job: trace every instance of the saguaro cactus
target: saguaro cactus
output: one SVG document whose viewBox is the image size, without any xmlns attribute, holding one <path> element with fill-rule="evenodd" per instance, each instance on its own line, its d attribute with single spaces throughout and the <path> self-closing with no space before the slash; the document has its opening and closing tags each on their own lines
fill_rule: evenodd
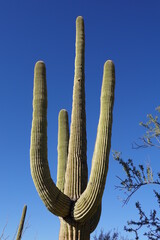
<svg viewBox="0 0 160 240">
<path fill-rule="evenodd" d="M 101 202 L 105 184 L 108 169 L 109 155 L 111 143 L 112 113 L 114 98 L 115 75 L 113 62 L 109 59 L 104 65 L 103 82 L 101 92 L 101 98 L 100 115 L 94 152 L 92 161 L 92 165 L 90 177 L 88 182 L 88 175 L 86 151 L 86 125 L 85 102 L 85 89 L 84 85 L 85 81 L 84 72 L 84 22 L 82 17 L 76 18 L 76 46 L 75 71 L 73 93 L 73 100 L 70 133 L 69 135 L 68 115 L 66 110 L 61 110 L 59 114 L 58 125 L 58 163 L 57 184 L 54 183 L 51 177 L 47 157 L 47 99 L 46 76 L 46 71 L 44 62 L 38 61 L 35 66 L 34 75 L 33 110 L 33 116 L 31 136 L 31 147 L 30 152 L 31 172 L 34 183 L 40 197 L 50 212 L 60 217 L 60 227 L 59 240 L 86 240 L 90 239 L 90 234 L 97 226 L 101 213 Z"/>
<path fill-rule="evenodd" d="M 26 204 L 23 209 L 21 218 L 18 229 L 16 240 L 21 240 L 23 231 L 24 224 L 26 215 L 27 208 Z"/>
</svg>

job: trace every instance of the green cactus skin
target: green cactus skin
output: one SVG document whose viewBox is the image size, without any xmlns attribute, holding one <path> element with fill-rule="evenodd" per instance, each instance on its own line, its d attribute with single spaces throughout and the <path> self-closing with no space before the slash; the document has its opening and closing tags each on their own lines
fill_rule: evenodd
<svg viewBox="0 0 160 240">
<path fill-rule="evenodd" d="M 34 75 L 33 108 L 33 115 L 31 135 L 30 161 L 31 167 L 31 172 L 34 183 L 40 197 L 49 211 L 60 217 L 60 227 L 59 240 L 90 240 L 90 233 L 94 231 L 99 221 L 101 213 L 101 202 L 105 185 L 106 178 L 108 170 L 109 156 L 111 144 L 112 115 L 114 100 L 115 72 L 113 61 L 109 60 L 104 64 L 103 79 L 101 93 L 101 101 L 99 122 L 97 131 L 97 135 L 93 157 L 90 177 L 88 182 L 88 175 L 86 151 L 87 147 L 86 132 L 85 97 L 84 54 L 84 47 L 85 43 L 84 36 L 84 23 L 83 19 L 80 15 L 76 20 L 76 48 L 75 67 L 72 110 L 70 134 L 69 133 L 68 114 L 66 110 L 61 110 L 59 114 L 58 123 L 58 157 L 57 180 L 57 184 L 54 183 L 51 177 L 47 157 L 47 98 L 46 75 L 46 71 L 44 62 L 38 61 L 35 66 Z"/>
<path fill-rule="evenodd" d="M 23 231 L 24 224 L 27 210 L 27 206 L 25 205 L 23 209 L 21 218 L 20 223 L 18 228 L 18 232 L 17 235 L 16 240 L 21 240 Z"/>
<path fill-rule="evenodd" d="M 64 191 L 65 176 L 67 161 L 68 153 L 69 135 L 69 129 L 68 118 L 68 114 L 66 110 L 61 110 L 59 114 L 58 123 L 58 145 L 57 149 L 58 153 L 58 158 L 57 175 L 57 186 L 63 193 Z"/>
</svg>

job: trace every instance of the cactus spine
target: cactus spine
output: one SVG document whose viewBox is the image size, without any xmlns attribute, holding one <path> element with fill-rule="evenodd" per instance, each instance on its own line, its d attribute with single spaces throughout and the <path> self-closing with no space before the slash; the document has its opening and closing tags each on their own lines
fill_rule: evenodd
<svg viewBox="0 0 160 240">
<path fill-rule="evenodd" d="M 24 224 L 26 215 L 27 208 L 26 204 L 23 209 L 21 218 L 20 223 L 18 228 L 18 232 L 17 235 L 16 240 L 21 240 L 23 231 Z"/>
<path fill-rule="evenodd" d="M 40 197 L 50 212 L 60 217 L 60 227 L 59 240 L 90 240 L 90 234 L 97 226 L 101 213 L 101 202 L 105 184 L 108 169 L 109 155 L 111 143 L 112 114 L 114 99 L 115 71 L 113 62 L 109 59 L 104 65 L 103 82 L 101 92 L 101 100 L 100 115 L 94 152 L 92 161 L 92 165 L 90 177 L 88 182 L 88 175 L 86 151 L 87 147 L 86 134 L 85 94 L 84 57 L 84 47 L 85 43 L 84 36 L 84 22 L 82 17 L 78 17 L 76 21 L 76 46 L 75 69 L 73 93 L 73 99 L 70 134 L 69 135 L 68 115 L 66 110 L 61 110 L 59 114 L 58 125 L 58 163 L 57 184 L 54 183 L 51 177 L 47 157 L 47 98 L 46 75 L 46 71 L 44 62 L 38 61 L 35 66 L 34 75 L 33 110 L 33 115 L 31 135 L 31 147 L 30 152 L 31 172 L 34 183 Z"/>
</svg>

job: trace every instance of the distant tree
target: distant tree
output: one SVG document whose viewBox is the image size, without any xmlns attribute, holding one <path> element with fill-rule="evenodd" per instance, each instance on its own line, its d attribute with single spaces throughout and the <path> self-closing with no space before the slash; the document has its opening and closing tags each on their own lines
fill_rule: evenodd
<svg viewBox="0 0 160 240">
<path fill-rule="evenodd" d="M 140 122 L 140 125 L 144 127 L 145 129 L 145 134 L 141 137 L 140 138 L 140 143 L 138 143 L 134 142 L 133 146 L 134 148 L 149 147 L 155 147 L 160 148 L 160 123 L 158 119 L 158 115 L 160 114 L 160 107 L 159 105 L 156 109 L 157 113 L 159 114 L 154 117 L 152 114 L 148 114 L 147 116 L 148 120 L 146 123 Z"/>
<path fill-rule="evenodd" d="M 145 167 L 140 163 L 137 168 L 131 159 L 129 159 L 126 161 L 123 160 L 120 153 L 115 151 L 114 153 L 114 157 L 123 168 L 126 174 L 126 178 L 124 180 L 118 176 L 118 178 L 120 181 L 120 185 L 115 187 L 118 189 L 124 191 L 126 197 L 123 201 L 123 205 L 127 204 L 133 194 L 143 186 L 152 184 L 155 185 L 160 185 L 160 172 L 157 172 L 157 176 L 153 176 L 152 168 L 149 164 Z M 155 209 L 151 210 L 149 216 L 146 215 L 141 206 L 139 202 L 135 204 L 139 214 L 139 220 L 137 221 L 132 220 L 127 222 L 128 226 L 127 228 L 125 225 L 124 229 L 129 232 L 134 232 L 137 240 L 139 239 L 139 234 L 138 236 L 139 231 L 142 227 L 146 226 L 148 230 L 144 232 L 144 236 L 145 236 L 150 240 L 156 240 L 160 239 L 160 220 L 157 216 L 157 213 Z M 144 137 L 140 138 L 141 142 L 139 143 L 134 143 L 134 148 L 155 147 L 160 148 L 160 123 L 158 120 L 158 116 L 154 117 L 151 114 L 147 115 L 148 119 L 149 120 L 145 123 L 142 122 L 139 124 L 145 128 L 145 132 Z M 160 208 L 160 193 L 153 189 L 155 195 L 155 199 L 156 199 Z M 160 106 L 156 109 L 159 115 L 160 112 Z"/>
<path fill-rule="evenodd" d="M 112 231 L 108 231 L 107 233 L 104 233 L 102 229 L 98 237 L 96 235 L 92 238 L 95 240 L 129 240 L 128 237 L 125 237 L 121 236 L 119 232 L 115 230 L 114 229 L 112 233 Z"/>
</svg>

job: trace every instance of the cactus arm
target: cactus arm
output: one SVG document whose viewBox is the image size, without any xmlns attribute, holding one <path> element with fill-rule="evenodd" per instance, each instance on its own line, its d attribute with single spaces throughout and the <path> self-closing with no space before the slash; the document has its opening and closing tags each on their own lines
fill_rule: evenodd
<svg viewBox="0 0 160 240">
<path fill-rule="evenodd" d="M 108 169 L 109 155 L 111 143 L 111 139 L 112 117 L 112 112 L 114 100 L 114 95 L 115 75 L 114 66 L 113 62 L 109 60 L 105 63 L 104 68 L 103 80 L 101 94 L 101 105 L 99 122 L 98 126 L 96 142 L 92 161 L 92 165 L 90 177 L 87 187 L 83 194 L 80 197 L 75 204 L 73 211 L 73 216 L 76 221 L 83 222 L 92 217 L 95 212 L 95 210 L 101 201 L 105 185 L 106 178 Z"/>
<path fill-rule="evenodd" d="M 18 231 L 17 235 L 16 240 L 21 240 L 22 235 L 23 231 L 24 224 L 26 215 L 27 208 L 26 204 L 23 209 L 23 210 L 20 222 L 18 229 Z"/>
<path fill-rule="evenodd" d="M 58 153 L 58 157 L 57 174 L 57 187 L 63 192 L 64 192 L 65 176 L 66 167 L 67 163 L 68 152 L 69 136 L 69 132 L 68 115 L 67 111 L 63 109 L 59 112 L 58 123 L 58 145 L 57 149 Z M 64 218 L 60 218 L 60 224 L 59 239 L 65 239 L 65 235 L 66 235 L 68 231 L 67 227 L 67 223 L 62 219 Z"/>
<path fill-rule="evenodd" d="M 35 64 L 34 79 L 33 105 L 33 115 L 31 135 L 30 161 L 31 169 L 31 174 L 36 188 L 38 192 L 40 197 L 50 212 L 61 217 L 64 217 L 69 215 L 71 203 L 71 200 L 58 189 L 54 183 L 51 177 L 47 157 L 47 97 L 46 76 L 46 72 L 45 65 L 41 60 Z"/>
<path fill-rule="evenodd" d="M 63 192 L 64 192 L 65 174 L 67 162 L 68 152 L 69 134 L 68 114 L 66 110 L 65 110 L 64 109 L 60 111 L 58 119 L 58 148 L 57 146 L 58 154 L 58 158 L 57 175 L 57 187 Z"/>
<path fill-rule="evenodd" d="M 97 210 L 93 216 L 91 217 L 90 222 L 90 233 L 92 233 L 96 228 L 99 222 L 101 214 L 101 202 L 100 204 L 97 209 Z"/>
<path fill-rule="evenodd" d="M 71 127 L 69 145 L 68 160 L 66 172 L 65 192 L 71 199 L 75 199 L 79 198 L 80 194 L 85 190 L 87 184 L 88 178 L 88 170 L 87 166 L 86 147 L 87 143 L 86 136 L 86 125 L 85 102 L 85 90 L 84 83 L 85 79 L 84 72 L 84 48 L 85 42 L 84 37 L 85 39 L 84 32 L 84 22 L 81 16 L 76 19 L 76 46 L 75 69 L 74 78 L 73 97 L 72 110 L 71 123 Z"/>
</svg>

